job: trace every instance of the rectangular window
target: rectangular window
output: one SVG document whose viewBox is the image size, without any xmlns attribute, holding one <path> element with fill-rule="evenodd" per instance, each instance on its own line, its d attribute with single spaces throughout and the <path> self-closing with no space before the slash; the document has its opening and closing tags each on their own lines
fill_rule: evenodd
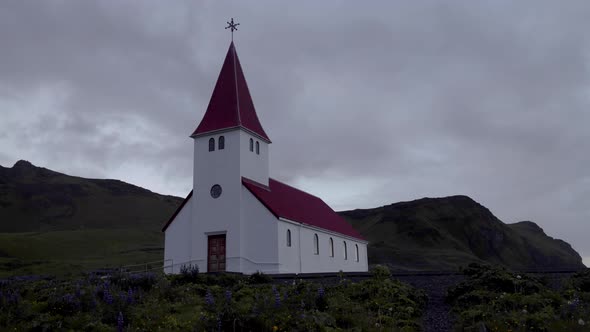
<svg viewBox="0 0 590 332">
<path fill-rule="evenodd" d="M 319 242 L 318 235 L 316 234 L 314 234 L 314 253 L 315 255 L 319 255 Z"/>
</svg>

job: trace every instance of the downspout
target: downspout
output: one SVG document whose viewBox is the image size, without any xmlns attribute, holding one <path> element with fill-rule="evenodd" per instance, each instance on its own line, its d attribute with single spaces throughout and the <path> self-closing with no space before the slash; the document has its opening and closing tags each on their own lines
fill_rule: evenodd
<svg viewBox="0 0 590 332">
<path fill-rule="evenodd" d="M 298 229 L 298 244 L 299 262 L 299 273 L 302 273 L 302 267 L 301 250 L 301 227 L 299 224 Z"/>
</svg>

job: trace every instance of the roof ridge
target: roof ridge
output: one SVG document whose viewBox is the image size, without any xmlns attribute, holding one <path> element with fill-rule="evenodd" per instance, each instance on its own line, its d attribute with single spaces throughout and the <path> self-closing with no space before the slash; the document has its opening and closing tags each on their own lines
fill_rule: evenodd
<svg viewBox="0 0 590 332">
<path fill-rule="evenodd" d="M 237 73 L 237 67 L 236 60 L 237 56 L 235 48 L 235 46 L 232 39 L 231 45 L 230 43 L 230 48 L 232 51 L 233 63 L 234 79 L 236 94 L 236 105 L 238 120 L 238 126 L 242 126 L 239 101 L 240 101 L 239 96 L 238 80 Z"/>
<path fill-rule="evenodd" d="M 303 190 L 293 186 L 280 181 L 273 178 L 269 177 L 269 180 L 272 180 L 281 184 L 303 193 L 307 195 L 311 196 L 325 203 L 320 197 L 313 194 L 307 192 Z"/>
</svg>

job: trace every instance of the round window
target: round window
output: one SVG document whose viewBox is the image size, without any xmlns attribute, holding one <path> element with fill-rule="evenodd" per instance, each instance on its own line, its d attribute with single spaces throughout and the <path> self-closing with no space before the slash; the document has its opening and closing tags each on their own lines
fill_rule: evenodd
<svg viewBox="0 0 590 332">
<path fill-rule="evenodd" d="M 220 185 L 216 184 L 214 185 L 213 185 L 210 191 L 210 193 L 213 198 L 217 198 L 221 195 L 222 191 L 222 189 Z"/>
</svg>

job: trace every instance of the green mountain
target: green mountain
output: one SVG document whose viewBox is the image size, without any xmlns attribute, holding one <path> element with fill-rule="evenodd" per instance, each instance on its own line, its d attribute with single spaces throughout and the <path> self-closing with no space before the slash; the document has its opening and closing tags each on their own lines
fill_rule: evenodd
<svg viewBox="0 0 590 332">
<path fill-rule="evenodd" d="M 164 238 L 160 229 L 183 200 L 177 197 L 160 195 L 139 187 L 116 180 L 87 179 L 67 175 L 36 166 L 26 161 L 19 161 L 11 168 L 0 167 L 0 276 L 41 273 L 60 274 L 84 270 L 162 260 Z M 397 269 L 426 270 L 451 270 L 471 262 L 486 262 L 503 264 L 516 269 L 577 268 L 583 267 L 580 256 L 564 241 L 552 239 L 543 233 L 542 229 L 532 222 L 524 222 L 508 225 L 501 222 L 487 209 L 464 195 L 434 199 L 427 198 L 411 202 L 404 202 L 373 209 L 346 211 L 340 213 L 369 240 L 369 260 L 371 264 L 383 263 Z"/>
<path fill-rule="evenodd" d="M 160 231 L 163 224 L 183 200 L 177 197 L 160 195 L 139 187 L 116 180 L 88 179 L 66 175 L 33 165 L 26 161 L 19 161 L 11 168 L 0 167 L 0 274 L 24 274 L 41 272 L 55 273 L 129 264 L 163 259 L 163 235 Z"/>
<path fill-rule="evenodd" d="M 500 264 L 518 270 L 579 269 L 584 267 L 580 256 L 568 243 L 547 236 L 539 226 L 532 222 L 526 221 L 513 224 L 505 224 L 493 215 L 488 209 L 466 196 L 452 196 L 443 198 L 425 198 L 409 202 L 402 202 L 372 209 L 362 209 L 340 212 L 347 220 L 369 240 L 369 261 L 374 264 L 386 264 L 395 269 L 406 270 L 452 270 L 472 262 Z"/>
<path fill-rule="evenodd" d="M 136 228 L 158 230 L 165 221 L 183 200 L 177 197 L 160 195 L 145 189 L 116 180 L 100 179 L 88 179 L 66 175 L 45 168 L 37 167 L 26 161 L 20 160 L 11 168 L 0 167 L 0 232 L 38 232 L 62 230 Z"/>
</svg>

